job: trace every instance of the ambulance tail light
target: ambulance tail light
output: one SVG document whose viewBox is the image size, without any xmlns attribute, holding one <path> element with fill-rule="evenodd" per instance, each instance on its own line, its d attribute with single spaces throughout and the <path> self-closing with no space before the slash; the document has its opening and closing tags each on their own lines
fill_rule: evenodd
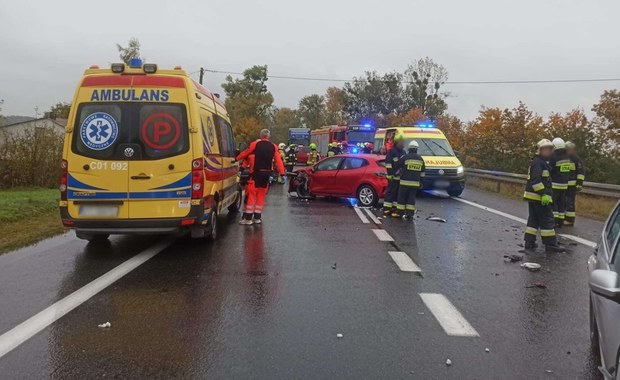
<svg viewBox="0 0 620 380">
<path fill-rule="evenodd" d="M 111 71 L 114 73 L 123 73 L 125 69 L 125 64 L 123 63 L 112 63 L 111 66 Z"/>
<path fill-rule="evenodd" d="M 192 192 L 191 199 L 202 199 L 204 192 L 204 182 L 205 176 L 204 178 L 203 158 L 193 160 L 192 165 Z"/>
<path fill-rule="evenodd" d="M 61 163 L 61 176 L 60 181 L 59 190 L 61 194 L 61 200 L 66 202 L 67 198 L 67 194 L 68 174 L 68 163 L 66 160 L 62 160 Z"/>
<path fill-rule="evenodd" d="M 154 74 L 157 70 L 157 65 L 155 64 L 146 64 L 146 62 L 143 66 L 143 71 L 147 74 Z"/>
</svg>

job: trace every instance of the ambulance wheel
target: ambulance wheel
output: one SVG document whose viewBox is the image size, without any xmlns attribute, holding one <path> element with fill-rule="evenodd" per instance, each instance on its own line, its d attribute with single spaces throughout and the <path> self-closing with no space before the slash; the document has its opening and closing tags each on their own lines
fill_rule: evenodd
<svg viewBox="0 0 620 380">
<path fill-rule="evenodd" d="M 218 231 L 218 229 L 217 212 L 215 208 L 211 211 L 211 213 L 209 217 L 208 232 L 207 230 L 208 239 L 212 241 L 216 240 Z"/>
<path fill-rule="evenodd" d="M 243 197 L 243 193 L 241 189 L 239 189 L 237 193 L 237 196 L 235 202 L 228 207 L 228 209 L 229 213 L 236 213 L 240 211 L 242 203 Z"/>
<path fill-rule="evenodd" d="M 460 188 L 458 189 L 451 189 L 447 190 L 448 195 L 452 197 L 458 197 L 462 194 L 463 190 L 464 189 Z"/>
<path fill-rule="evenodd" d="M 91 234 L 76 232 L 76 237 L 80 239 L 95 243 L 100 242 L 106 241 L 109 237 L 109 234 Z"/>
<path fill-rule="evenodd" d="M 368 185 L 361 185 L 357 192 L 357 198 L 360 205 L 364 207 L 372 207 L 376 205 L 378 201 L 377 193 L 372 186 Z"/>
</svg>

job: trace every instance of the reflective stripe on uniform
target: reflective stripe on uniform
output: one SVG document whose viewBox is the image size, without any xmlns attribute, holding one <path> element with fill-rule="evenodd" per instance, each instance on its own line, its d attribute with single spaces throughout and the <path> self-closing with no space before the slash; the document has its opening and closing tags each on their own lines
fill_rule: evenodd
<svg viewBox="0 0 620 380">
<path fill-rule="evenodd" d="M 576 180 L 569 180 L 568 182 L 568 186 L 576 186 L 577 182 Z"/>
<path fill-rule="evenodd" d="M 543 170 L 542 175 L 542 177 L 549 177 L 550 174 L 548 170 Z"/>
<path fill-rule="evenodd" d="M 564 213 L 554 212 L 553 215 L 554 213 L 554 217 L 555 219 L 559 219 L 561 220 L 565 219 L 565 215 Z"/>
<path fill-rule="evenodd" d="M 539 191 L 544 189 L 545 187 L 543 183 L 535 183 L 537 184 L 533 184 L 532 187 L 534 191 Z"/>
<path fill-rule="evenodd" d="M 406 205 L 406 210 L 416 210 L 416 206 L 414 205 Z"/>
<path fill-rule="evenodd" d="M 399 210 L 405 210 L 406 206 L 405 208 L 405 205 L 400 204 L 396 204 L 396 208 Z"/>
<path fill-rule="evenodd" d="M 398 176 L 393 176 L 393 180 L 399 181 L 400 179 L 400 177 Z"/>
<path fill-rule="evenodd" d="M 542 229 L 540 230 L 541 234 L 541 237 L 555 237 L 556 235 L 555 230 L 551 229 Z"/>
<path fill-rule="evenodd" d="M 383 207 L 385 208 L 389 208 L 393 207 L 393 203 L 391 202 L 385 202 L 384 200 Z"/>
<path fill-rule="evenodd" d="M 420 182 L 418 181 L 413 181 L 405 180 L 401 179 L 400 181 L 400 185 L 404 186 L 413 187 L 420 187 Z"/>
<path fill-rule="evenodd" d="M 532 227 L 527 226 L 524 233 L 536 236 L 537 234 L 537 229 Z"/>
<path fill-rule="evenodd" d="M 391 169 L 393 167 L 391 163 L 386 163 L 385 166 L 386 169 Z"/>
<path fill-rule="evenodd" d="M 387 175 L 386 177 L 388 180 L 392 180 L 393 178 L 393 176 L 391 175 Z"/>
<path fill-rule="evenodd" d="M 555 166 L 560 166 L 564 164 L 569 164 L 572 162 L 568 159 L 564 159 L 562 160 L 556 161 Z"/>
<path fill-rule="evenodd" d="M 552 183 L 552 189 L 557 190 L 566 190 L 568 188 L 568 184 L 564 183 Z"/>
<path fill-rule="evenodd" d="M 585 179 L 585 175 L 581 174 L 578 174 L 577 176 L 577 180 L 579 180 L 584 181 Z"/>
<path fill-rule="evenodd" d="M 575 218 L 576 216 L 576 212 L 571 211 L 567 211 L 565 214 L 566 217 Z"/>
<path fill-rule="evenodd" d="M 526 191 L 524 194 L 524 198 L 529 200 L 540 201 L 541 199 L 541 195 L 531 192 Z"/>
</svg>

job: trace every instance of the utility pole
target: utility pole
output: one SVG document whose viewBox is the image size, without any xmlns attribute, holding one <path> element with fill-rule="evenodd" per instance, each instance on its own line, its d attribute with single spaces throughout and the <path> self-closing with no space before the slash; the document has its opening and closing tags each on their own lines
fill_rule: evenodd
<svg viewBox="0 0 620 380">
<path fill-rule="evenodd" d="M 204 68 L 201 67 L 200 70 L 199 78 L 199 82 L 202 86 L 203 83 L 203 79 L 205 71 Z"/>
</svg>

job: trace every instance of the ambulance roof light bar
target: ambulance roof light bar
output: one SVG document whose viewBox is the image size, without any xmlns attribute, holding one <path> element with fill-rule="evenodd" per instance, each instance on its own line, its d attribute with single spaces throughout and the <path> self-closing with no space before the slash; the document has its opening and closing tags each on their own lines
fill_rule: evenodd
<svg viewBox="0 0 620 380">
<path fill-rule="evenodd" d="M 138 58 L 131 58 L 130 60 L 129 67 L 132 68 L 141 68 L 142 66 L 142 59 Z"/>
<path fill-rule="evenodd" d="M 111 71 L 114 73 L 123 73 L 125 69 L 125 64 L 123 63 L 112 63 L 111 66 Z"/>
</svg>

